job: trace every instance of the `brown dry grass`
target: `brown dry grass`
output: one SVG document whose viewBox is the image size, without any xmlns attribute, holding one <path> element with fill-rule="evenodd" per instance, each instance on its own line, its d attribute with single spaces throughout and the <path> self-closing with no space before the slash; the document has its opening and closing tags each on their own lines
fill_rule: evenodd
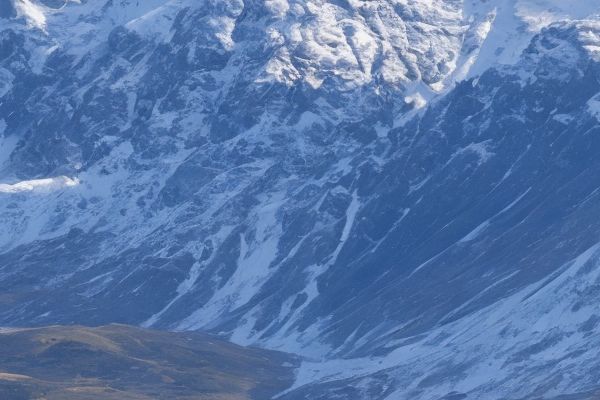
<svg viewBox="0 0 600 400">
<path fill-rule="evenodd" d="M 172 333 L 142 329 L 121 325 L 111 325 L 97 328 L 56 326 L 41 328 L 7 330 L 0 334 L 0 400 L 27 400 L 31 399 L 62 400 L 131 400 L 165 399 L 200 400 L 231 400 L 266 399 L 289 386 L 293 378 L 293 369 L 282 365 L 287 362 L 295 365 L 296 360 L 279 353 L 237 346 L 214 337 L 197 333 Z"/>
</svg>

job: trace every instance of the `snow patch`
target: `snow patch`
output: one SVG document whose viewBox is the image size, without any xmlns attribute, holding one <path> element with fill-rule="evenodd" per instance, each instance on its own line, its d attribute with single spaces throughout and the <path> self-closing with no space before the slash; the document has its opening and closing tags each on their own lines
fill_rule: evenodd
<svg viewBox="0 0 600 400">
<path fill-rule="evenodd" d="M 516 15 L 526 22 L 530 31 L 538 31 L 547 26 L 557 21 L 569 19 L 583 19 L 592 15 L 600 12 L 600 3 L 596 1 L 586 0 L 518 0 L 515 6 Z"/>
<path fill-rule="evenodd" d="M 384 399 L 391 400 L 408 398 L 407 394 L 420 389 L 419 398 L 441 398 L 449 392 L 467 393 L 474 398 L 505 398 L 510 389 L 505 387 L 506 392 L 490 394 L 489 389 L 494 382 L 502 381 L 513 375 L 525 377 L 514 379 L 524 386 L 531 383 L 530 371 L 540 368 L 550 368 L 554 371 L 562 371 L 561 360 L 588 346 L 589 340 L 579 328 L 593 314 L 599 311 L 596 301 L 590 308 L 574 311 L 573 305 L 582 302 L 582 296 L 593 287 L 600 271 L 597 264 L 599 245 L 594 245 L 568 264 L 551 279 L 527 287 L 511 296 L 466 317 L 434 329 L 422 338 L 399 347 L 381 357 L 368 357 L 351 359 L 309 360 L 302 362 L 292 388 L 285 392 L 310 384 L 363 378 L 384 371 L 397 379 L 398 389 Z M 418 386 L 422 380 L 413 377 L 424 377 L 436 372 L 436 367 L 457 364 L 470 366 L 456 379 L 451 378 L 429 387 Z M 552 332 L 563 332 L 556 342 L 536 353 L 535 347 L 544 342 Z M 556 393 L 568 393 L 568 381 L 558 384 Z M 523 354 L 527 357 L 523 362 L 510 360 Z M 492 287 L 511 277 L 507 276 L 496 282 Z M 526 397 L 528 388 L 519 391 Z M 588 264 L 592 261 L 596 264 L 592 269 Z M 588 302 L 598 298 L 592 294 Z M 597 357 L 595 350 L 589 357 Z M 497 354 L 491 359 L 488 354 Z M 407 374 L 408 369 L 414 373 Z"/>
<path fill-rule="evenodd" d="M 80 183 L 79 178 L 70 178 L 66 176 L 61 176 L 57 177 L 23 181 L 12 184 L 0 184 L 0 193 L 10 194 L 31 192 L 36 193 L 47 193 L 79 185 Z"/>
<path fill-rule="evenodd" d="M 595 96 L 587 102 L 587 112 L 597 119 L 599 122 L 600 120 L 600 95 L 596 95 L 598 96 Z"/>
<path fill-rule="evenodd" d="M 14 4 L 18 16 L 25 18 L 29 26 L 38 28 L 45 31 L 46 27 L 46 16 L 43 7 L 29 0 L 16 0 Z"/>
<path fill-rule="evenodd" d="M 459 243 L 464 243 L 472 241 L 476 239 L 481 233 L 487 229 L 490 224 L 490 220 L 486 220 L 474 229 L 468 234 L 459 241 Z"/>
<path fill-rule="evenodd" d="M 564 125 L 568 125 L 570 123 L 574 120 L 574 117 L 568 114 L 557 114 L 553 116 L 552 119 Z"/>
<path fill-rule="evenodd" d="M 265 6 L 273 16 L 280 17 L 280 18 L 285 16 L 289 10 L 290 7 L 288 2 L 285 0 L 265 0 Z"/>
<path fill-rule="evenodd" d="M 424 97 L 424 96 L 419 93 L 415 93 L 415 94 L 408 96 L 405 97 L 405 101 L 407 104 L 411 104 L 416 109 L 420 109 L 424 108 L 427 104 L 427 100 Z"/>
<path fill-rule="evenodd" d="M 255 211 L 254 234 L 240 233 L 240 251 L 237 262 L 237 268 L 226 284 L 217 291 L 206 305 L 189 316 L 179 325 L 178 329 L 194 329 L 199 328 L 215 320 L 227 310 L 232 311 L 248 303 L 261 287 L 276 270 L 271 267 L 278 254 L 278 247 L 281 234 L 281 225 L 278 214 L 285 198 L 285 192 L 279 192 L 262 199 L 261 204 Z M 236 341 L 243 344 L 249 337 L 237 337 Z"/>
</svg>

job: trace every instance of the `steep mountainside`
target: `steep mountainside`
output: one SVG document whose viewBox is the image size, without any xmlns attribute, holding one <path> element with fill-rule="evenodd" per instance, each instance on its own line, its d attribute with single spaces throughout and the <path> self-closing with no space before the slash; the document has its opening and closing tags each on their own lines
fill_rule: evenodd
<svg viewBox="0 0 600 400">
<path fill-rule="evenodd" d="M 596 1 L 520 0 L 346 1 L 93 0 L 78 2 L 13 0 L 0 3 L 0 321 L 5 325 L 64 323 L 98 324 L 120 322 L 178 330 L 209 330 L 238 342 L 295 352 L 307 358 L 289 399 L 515 398 L 572 394 L 585 398 L 598 389 L 597 362 L 597 245 L 600 235 L 596 152 L 600 130 L 600 20 Z"/>
</svg>

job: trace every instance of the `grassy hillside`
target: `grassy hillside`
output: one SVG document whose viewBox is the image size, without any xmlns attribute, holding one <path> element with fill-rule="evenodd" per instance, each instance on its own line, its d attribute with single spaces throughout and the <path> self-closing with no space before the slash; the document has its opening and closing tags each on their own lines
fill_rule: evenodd
<svg viewBox="0 0 600 400">
<path fill-rule="evenodd" d="M 177 333 L 147 330 L 121 325 L 111 325 L 95 328 L 64 326 L 0 331 L 0 400 L 26 400 L 33 399 L 62 400 L 113 399 L 117 400 L 166 399 L 238 400 L 253 399 L 264 400 L 284 389 L 292 383 L 295 360 L 284 354 L 237 346 L 214 337 L 198 333 Z"/>
</svg>

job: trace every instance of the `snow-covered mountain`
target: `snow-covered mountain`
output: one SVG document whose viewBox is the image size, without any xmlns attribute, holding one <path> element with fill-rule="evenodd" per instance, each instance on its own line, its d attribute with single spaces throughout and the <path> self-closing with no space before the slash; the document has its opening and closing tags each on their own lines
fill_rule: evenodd
<svg viewBox="0 0 600 400">
<path fill-rule="evenodd" d="M 600 147 L 600 2 L 545 0 L 297 0 L 156 0 L 62 1 L 3 0 L 0 9 L 0 325 L 123 322 L 176 330 L 208 330 L 240 343 L 293 352 L 307 358 L 285 399 L 512 399 L 569 395 L 591 399 L 600 388 L 597 327 L 600 320 L 598 264 L 600 235 L 596 150 Z"/>
</svg>

